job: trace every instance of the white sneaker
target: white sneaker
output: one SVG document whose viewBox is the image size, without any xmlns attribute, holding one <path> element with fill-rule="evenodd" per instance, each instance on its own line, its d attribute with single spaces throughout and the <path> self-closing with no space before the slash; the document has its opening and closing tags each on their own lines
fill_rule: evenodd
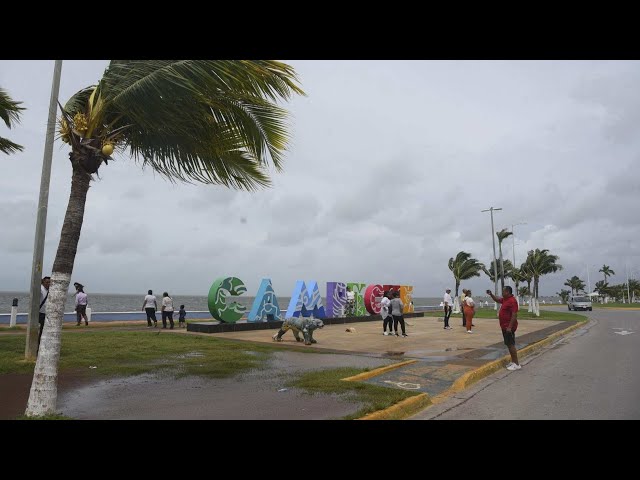
<svg viewBox="0 0 640 480">
<path fill-rule="evenodd" d="M 467 330 L 468 335 L 469 334 L 472 334 L 473 333 L 472 330 Z"/>
<path fill-rule="evenodd" d="M 387 336 L 390 334 L 388 332 L 384 332 L 383 335 Z"/>
<path fill-rule="evenodd" d="M 507 370 L 512 364 L 513 366 L 513 362 L 509 362 L 506 366 Z"/>
<path fill-rule="evenodd" d="M 513 371 L 518 370 L 522 368 L 519 364 L 512 363 L 512 364 L 507 367 L 508 370 Z"/>
</svg>

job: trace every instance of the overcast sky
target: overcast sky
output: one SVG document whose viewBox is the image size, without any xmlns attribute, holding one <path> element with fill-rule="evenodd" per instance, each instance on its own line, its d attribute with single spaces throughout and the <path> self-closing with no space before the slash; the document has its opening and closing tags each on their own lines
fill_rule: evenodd
<svg viewBox="0 0 640 480">
<path fill-rule="evenodd" d="M 640 250 L 636 241 L 640 233 L 638 155 L 640 151 L 640 61 L 287 61 L 296 69 L 307 97 L 298 97 L 284 106 L 291 112 L 291 142 L 282 172 L 273 175 L 273 188 L 256 193 L 236 192 L 220 186 L 172 184 L 125 157 L 100 169 L 100 178 L 90 188 L 72 280 L 85 284 L 87 293 L 145 293 L 147 289 L 205 296 L 218 276 L 238 276 L 254 296 L 262 278 L 271 278 L 277 295 L 289 297 L 297 279 L 320 281 L 323 295 L 326 281 L 413 284 L 415 297 L 440 296 L 446 287 L 456 288 L 447 261 L 463 249 L 488 265 L 492 257 L 490 215 L 480 210 L 502 206 L 494 215 L 496 231 L 522 221 L 527 224 L 515 227 L 515 262 L 520 265 L 529 249 L 544 248 L 559 256 L 565 270 L 541 279 L 541 295 L 553 295 L 574 274 L 586 281 L 589 266 L 591 286 L 603 276 L 597 272 L 605 263 L 617 273 L 609 282 L 623 283 L 627 265 L 631 277 L 640 278 Z M 0 61 L 0 86 L 27 108 L 19 125 L 10 131 L 0 123 L 0 135 L 25 146 L 25 152 L 8 156 L 0 153 L 0 290 L 29 290 L 35 226 L 53 61 Z M 50 273 L 69 196 L 71 172 L 67 145 L 56 140 L 52 168 L 43 272 Z M 75 92 L 98 81 L 108 61 L 63 61 L 60 97 L 62 104 Z M 487 276 L 462 283 L 478 293 L 492 287 Z M 506 239 L 503 253 L 512 260 L 512 240 Z"/>
</svg>

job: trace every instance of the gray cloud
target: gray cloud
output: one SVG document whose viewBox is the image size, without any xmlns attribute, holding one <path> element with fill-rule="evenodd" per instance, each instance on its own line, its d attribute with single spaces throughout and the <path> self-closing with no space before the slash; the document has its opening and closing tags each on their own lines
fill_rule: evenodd
<svg viewBox="0 0 640 480">
<path fill-rule="evenodd" d="M 148 288 L 205 295 L 214 279 L 225 274 L 239 276 L 253 295 L 262 278 L 271 278 L 278 295 L 288 296 L 297 279 L 323 282 L 336 280 L 414 284 L 416 296 L 436 296 L 453 283 L 447 260 L 464 249 L 486 264 L 493 257 L 489 214 L 480 211 L 491 206 L 504 208 L 494 215 L 496 231 L 522 221 L 528 224 L 516 227 L 515 252 L 519 264 L 531 248 L 547 248 L 559 257 L 564 271 L 542 278 L 541 293 L 553 294 L 574 274 L 594 284 L 604 262 L 617 272 L 612 282 L 624 281 L 625 266 L 640 277 L 639 222 L 635 211 L 640 199 L 640 185 L 636 174 L 640 143 L 635 134 L 640 116 L 640 100 L 634 89 L 640 79 L 639 62 L 292 61 L 309 96 L 290 101 L 292 140 L 282 173 L 273 173 L 273 188 L 257 192 L 237 192 L 218 186 L 173 184 L 124 156 L 107 166 L 89 191 L 82 234 L 73 274 L 94 291 L 144 293 Z M 27 147 L 23 153 L 3 157 L 0 179 L 0 218 L 5 229 L 0 237 L 0 290 L 27 290 L 53 61 L 0 61 L 0 84 L 27 107 L 20 126 L 4 133 Z M 45 272 L 53 263 L 71 185 L 67 146 L 56 142 L 52 169 L 45 252 Z M 76 91 L 99 80 L 106 61 L 64 61 L 60 94 L 63 102 Z M 477 291 L 490 286 L 485 275 L 464 283 Z M 513 245 L 510 238 L 504 245 L 505 255 L 512 259 Z"/>
</svg>

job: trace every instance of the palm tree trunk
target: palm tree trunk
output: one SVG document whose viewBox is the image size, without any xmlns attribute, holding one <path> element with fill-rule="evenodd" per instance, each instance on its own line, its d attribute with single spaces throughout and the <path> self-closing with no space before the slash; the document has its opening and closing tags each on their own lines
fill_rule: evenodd
<svg viewBox="0 0 640 480">
<path fill-rule="evenodd" d="M 455 295 L 457 298 L 458 294 L 460 283 L 459 279 L 456 278 Z"/>
<path fill-rule="evenodd" d="M 82 225 L 87 193 L 89 188 L 90 176 L 78 166 L 74 166 L 70 196 L 61 233 L 61 237 L 53 267 L 47 307 L 47 317 L 43 331 L 26 411 L 26 416 L 38 416 L 55 413 L 57 398 L 57 389 L 58 367 L 61 343 L 61 332 L 63 320 L 65 302 L 67 295 Z"/>
</svg>

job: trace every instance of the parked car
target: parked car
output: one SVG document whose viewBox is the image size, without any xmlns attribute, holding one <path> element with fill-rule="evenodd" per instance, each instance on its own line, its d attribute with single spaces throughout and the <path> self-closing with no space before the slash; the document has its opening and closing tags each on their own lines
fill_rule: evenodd
<svg viewBox="0 0 640 480">
<path fill-rule="evenodd" d="M 568 309 L 576 311 L 577 310 L 585 310 L 592 311 L 592 303 L 589 297 L 585 296 L 572 296 L 569 300 L 568 305 Z"/>
</svg>

